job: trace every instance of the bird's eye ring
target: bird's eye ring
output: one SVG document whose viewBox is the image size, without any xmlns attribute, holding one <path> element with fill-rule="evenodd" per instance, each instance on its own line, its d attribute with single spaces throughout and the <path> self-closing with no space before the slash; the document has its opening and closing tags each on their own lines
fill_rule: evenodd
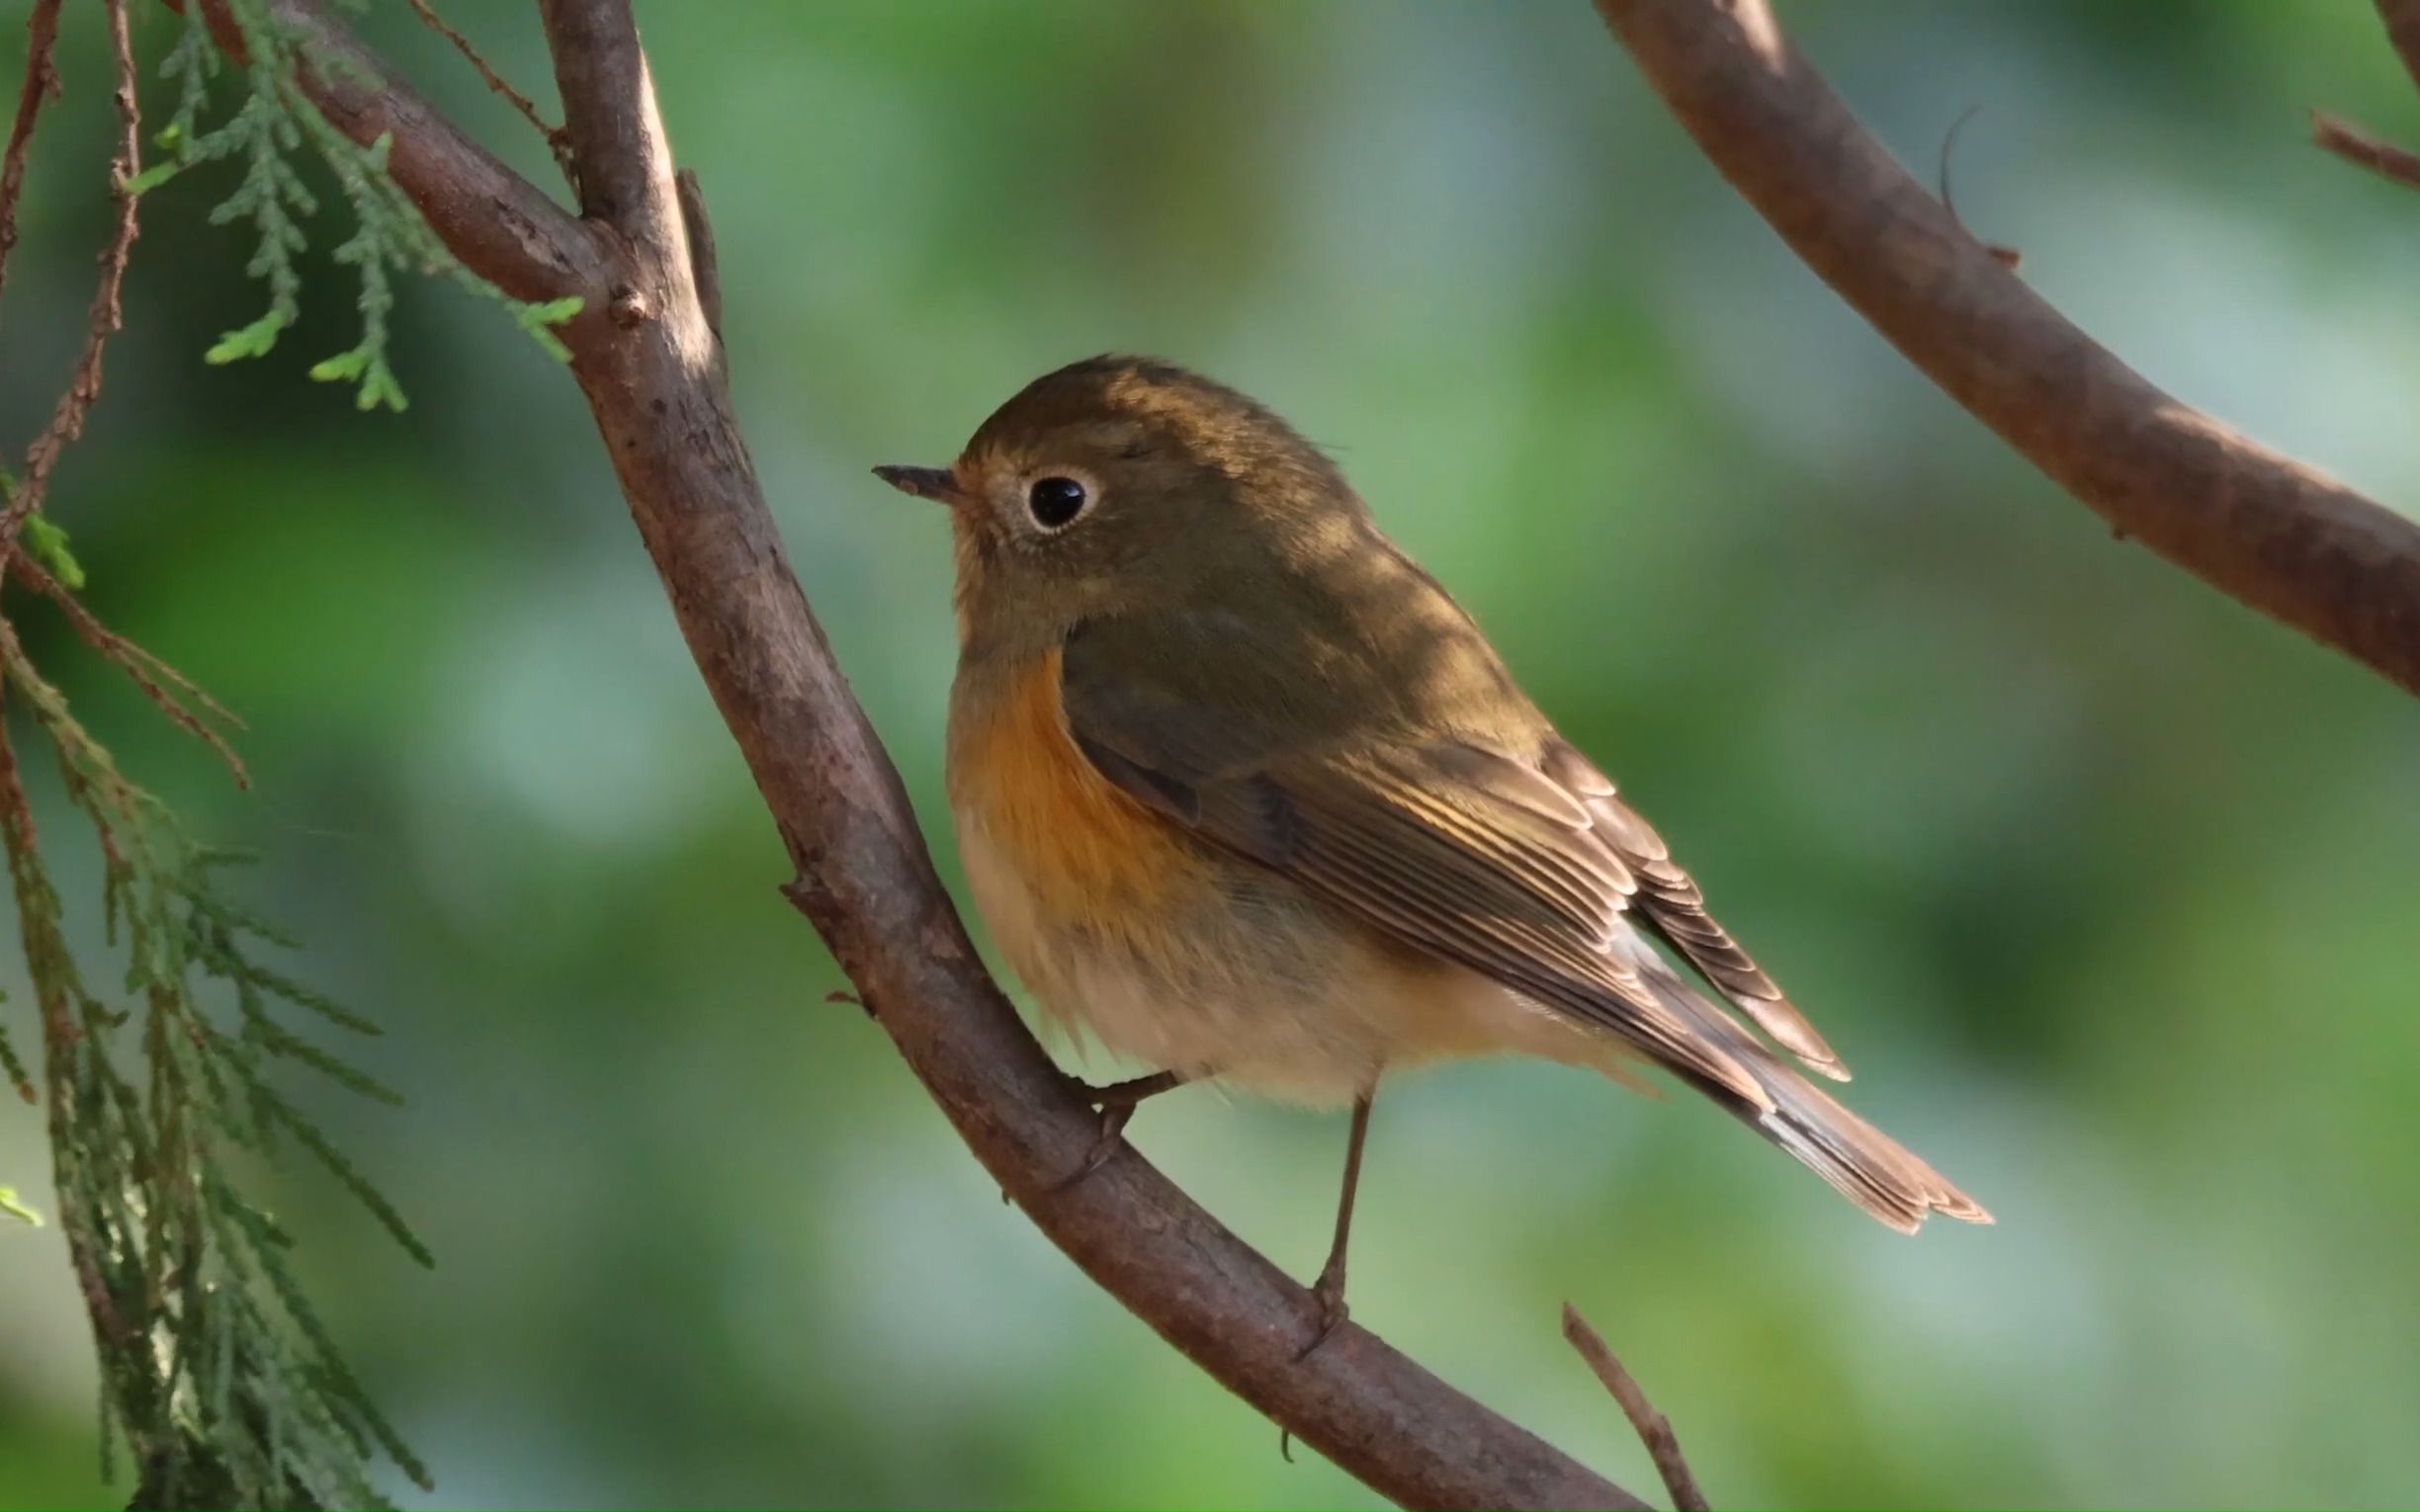
<svg viewBox="0 0 2420 1512">
<path fill-rule="evenodd" d="M 1029 513 L 1036 524 L 1047 531 L 1058 531 L 1073 523 L 1091 500 L 1083 483 L 1061 474 L 1036 479 L 1029 487 L 1027 501 Z"/>
</svg>

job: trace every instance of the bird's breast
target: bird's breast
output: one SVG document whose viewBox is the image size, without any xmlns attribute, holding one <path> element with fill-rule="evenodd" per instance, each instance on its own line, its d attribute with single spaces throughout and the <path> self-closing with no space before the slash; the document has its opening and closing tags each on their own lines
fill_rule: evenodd
<svg viewBox="0 0 2420 1512">
<path fill-rule="evenodd" d="M 1392 944 L 1300 891 L 1291 881 L 1207 849 L 1104 780 L 1074 744 L 1062 706 L 1059 657 L 1056 651 L 1009 671 L 982 664 L 962 672 L 951 703 L 948 787 L 970 889 L 997 947 L 1048 1016 L 1143 1065 L 1207 1076 L 1313 1106 L 1339 1106 L 1370 1087 L 1384 1066 L 1543 1043 L 1548 1053 L 1563 1053 L 1580 1034 L 1480 977 Z"/>
<path fill-rule="evenodd" d="M 1014 671 L 963 677 L 953 701 L 948 756 L 948 787 L 952 808 L 969 850 L 984 850 L 984 866 L 1012 873 L 1044 927 L 1123 931 L 1136 911 L 1165 908 L 1171 894 L 1197 881 L 1204 863 L 1198 852 L 1163 820 L 1105 780 L 1078 750 L 1070 734 L 1061 694 L 1060 652 L 1055 649 Z M 978 897 L 989 914 L 994 900 Z"/>
</svg>

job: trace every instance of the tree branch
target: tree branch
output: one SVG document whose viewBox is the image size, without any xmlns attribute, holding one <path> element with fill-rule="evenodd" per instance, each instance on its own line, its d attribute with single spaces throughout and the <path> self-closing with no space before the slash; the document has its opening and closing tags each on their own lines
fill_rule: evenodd
<svg viewBox="0 0 2420 1512">
<path fill-rule="evenodd" d="M 1311 1296 L 1130 1151 L 1066 1191 L 1056 1185 L 1088 1151 L 1098 1121 L 987 975 L 939 882 L 897 775 L 846 685 L 791 570 L 733 413 L 723 354 L 701 300 L 673 166 L 627 0 L 542 0 L 587 222 L 575 225 L 391 81 L 375 88 L 319 75 L 310 86 L 357 135 L 392 130 L 395 178 L 458 256 L 480 274 L 588 287 L 602 273 L 610 318 L 581 318 L 562 331 L 629 505 L 700 669 L 763 795 L 798 874 L 785 892 L 815 924 L 904 1057 L 989 1171 L 1052 1240 L 1103 1288 L 1223 1384 L 1379 1492 L 1407 1506 L 1640 1508 L 1646 1504 L 1451 1388 L 1361 1327 L 1347 1323 L 1304 1362 L 1294 1357 L 1318 1323 Z M 387 79 L 310 0 L 276 0 L 278 12 L 321 48 Z"/>
<path fill-rule="evenodd" d="M 2420 693 L 2420 527 L 2343 485 L 2265 448 L 2166 394 L 2078 330 L 1977 242 L 1873 140 L 1780 32 L 1765 0 L 1596 0 L 1601 15 L 1702 151 L 1800 258 L 1943 389 L 2118 531 L 2234 597 L 2349 654 L 2410 692 Z M 2380 0 L 2400 43 L 2420 29 L 2413 0 Z"/>
</svg>

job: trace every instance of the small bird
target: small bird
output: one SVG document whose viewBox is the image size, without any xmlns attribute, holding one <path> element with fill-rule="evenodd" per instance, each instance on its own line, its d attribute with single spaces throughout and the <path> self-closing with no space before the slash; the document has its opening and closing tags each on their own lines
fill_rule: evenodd
<svg viewBox="0 0 2420 1512">
<path fill-rule="evenodd" d="M 1820 1075 L 1847 1080 L 1841 1058 L 1721 925 L 1659 835 L 1525 697 L 1468 614 L 1385 536 L 1334 463 L 1272 411 L 1236 391 L 1159 360 L 1104 355 L 1038 378 L 982 423 L 952 467 L 878 466 L 890 485 L 947 506 L 953 526 L 960 656 L 947 724 L 947 792 L 973 895 L 1000 951 L 1048 1016 L 1158 1071 L 1091 1091 L 1103 1128 L 1077 1180 L 1111 1156 L 1138 1102 L 1181 1084 L 1207 1080 L 1305 1105 L 1353 1109 L 1332 1252 L 1315 1285 L 1319 1343 L 1343 1319 L 1346 1245 L 1372 1100 L 1389 1070 L 1506 1050 L 1593 1068 L 1633 1086 L 1639 1065 L 1660 1066 L 1794 1156 L 1880 1221 L 1912 1233 L 1931 1213 L 1989 1223 L 1987 1212 L 1925 1162 L 1819 1091 L 1738 1017 Z M 1656 947 L 1660 942 L 1703 980 L 1692 986 Z"/>
</svg>

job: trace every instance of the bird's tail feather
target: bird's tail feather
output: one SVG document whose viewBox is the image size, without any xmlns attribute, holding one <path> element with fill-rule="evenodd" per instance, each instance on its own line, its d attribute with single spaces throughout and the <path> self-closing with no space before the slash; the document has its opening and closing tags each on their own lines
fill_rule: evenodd
<svg viewBox="0 0 2420 1512">
<path fill-rule="evenodd" d="M 1932 1212 L 1971 1223 L 1991 1223 L 1993 1218 L 1983 1207 L 1922 1159 L 1785 1068 L 1775 1067 L 1787 1081 L 1760 1076 L 1774 1099 L 1772 1110 L 1759 1113 L 1736 1109 L 1746 1122 L 1880 1220 L 1904 1232 L 1915 1232 Z"/>
<path fill-rule="evenodd" d="M 1994 1220 L 1987 1210 L 1918 1156 L 1821 1091 L 1766 1048 L 1725 1013 L 1656 963 L 1643 972 L 1665 1002 L 1685 1013 L 1749 1074 L 1765 1095 L 1762 1105 L 1717 1082 L 1685 1070 L 1679 1074 L 1773 1144 L 1785 1150 L 1877 1219 L 1903 1232 L 1914 1233 L 1934 1212 L 1970 1223 L 1988 1224 Z"/>
<path fill-rule="evenodd" d="M 1914 1233 L 1934 1212 L 1970 1223 L 1992 1223 L 1990 1212 L 1919 1157 L 1779 1063 L 1753 1067 L 1772 1104 L 1764 1109 L 1719 1084 L 1685 1073 L 1685 1078 L 1735 1117 L 1799 1161 L 1877 1219 L 1902 1232 Z"/>
</svg>

